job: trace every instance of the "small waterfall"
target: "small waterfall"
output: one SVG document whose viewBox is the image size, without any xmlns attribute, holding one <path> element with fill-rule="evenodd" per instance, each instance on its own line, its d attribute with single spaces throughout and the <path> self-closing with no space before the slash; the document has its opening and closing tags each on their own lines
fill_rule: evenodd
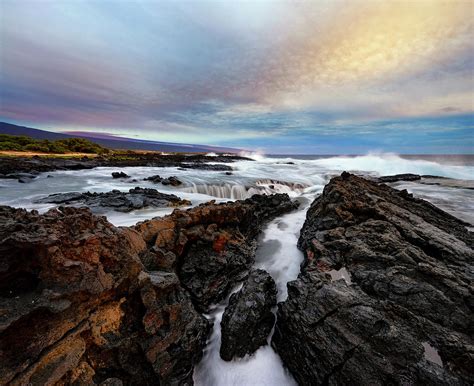
<svg viewBox="0 0 474 386">
<path fill-rule="evenodd" d="M 276 193 L 299 194 L 303 192 L 307 185 L 270 179 L 262 179 L 256 181 L 252 187 L 237 183 L 211 184 L 194 184 L 181 190 L 190 193 L 194 193 L 205 194 L 216 198 L 245 199 L 257 194 L 264 195 L 270 195 Z"/>
<path fill-rule="evenodd" d="M 181 190 L 191 193 L 197 193 L 219 198 L 240 199 L 245 199 L 249 197 L 254 194 L 264 194 L 259 192 L 255 189 L 249 188 L 243 185 L 239 184 L 234 184 L 227 183 L 223 184 L 194 184 Z"/>
</svg>

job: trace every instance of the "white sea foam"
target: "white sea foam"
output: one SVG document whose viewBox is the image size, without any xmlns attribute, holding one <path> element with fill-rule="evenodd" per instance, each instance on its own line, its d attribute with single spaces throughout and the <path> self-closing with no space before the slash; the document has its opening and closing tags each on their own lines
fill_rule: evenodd
<svg viewBox="0 0 474 386">
<path fill-rule="evenodd" d="M 474 167 L 462 165 L 447 165 L 431 161 L 419 159 L 405 159 L 395 154 L 389 153 L 369 153 L 368 155 L 352 157 L 344 156 L 320 159 L 309 161 L 312 164 L 329 170 L 374 172 L 380 175 L 388 175 L 406 173 L 411 173 L 423 175 L 432 175 L 463 179 L 474 179 Z"/>
<path fill-rule="evenodd" d="M 221 339 L 221 331 L 220 324 L 228 299 L 211 312 L 210 318 L 214 321 L 212 333 L 200 364 L 195 368 L 194 381 L 197 386 L 251 386 L 255 385 L 282 386 L 297 385 L 293 378 L 283 366 L 280 358 L 270 345 L 271 334 L 268 339 L 268 344 L 258 349 L 253 355 L 240 359 L 235 359 L 229 362 L 223 361 L 219 354 Z M 285 215 L 270 222 L 264 230 L 254 266 L 266 270 L 272 276 L 276 283 L 278 291 L 278 301 L 284 301 L 287 296 L 287 281 L 295 280 L 299 272 L 299 267 L 303 259 L 303 254 L 296 247 L 298 235 L 305 218 L 306 208 L 302 207 L 297 211 Z"/>
</svg>

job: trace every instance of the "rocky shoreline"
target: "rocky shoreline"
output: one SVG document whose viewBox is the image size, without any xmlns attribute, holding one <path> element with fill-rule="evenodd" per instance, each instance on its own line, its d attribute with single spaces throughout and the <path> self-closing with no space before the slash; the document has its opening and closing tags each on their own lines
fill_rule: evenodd
<svg viewBox="0 0 474 386">
<path fill-rule="evenodd" d="M 201 357 L 211 325 L 201 314 L 210 304 L 223 298 L 234 284 L 245 277 L 254 257 L 257 236 L 265 222 L 297 207 L 286 195 L 258 196 L 248 200 L 222 204 L 209 203 L 185 211 L 175 210 L 172 215 L 146 221 L 129 228 L 117 228 L 85 208 L 60 207 L 41 215 L 33 211 L 0 206 L 0 384 L 192 384 L 192 369 Z"/>
<path fill-rule="evenodd" d="M 264 270 L 250 270 L 254 262 L 258 236 L 267 222 L 298 207 L 285 193 L 270 196 L 256 195 L 246 200 L 218 204 L 211 202 L 186 210 L 177 209 L 170 215 L 145 221 L 130 227 L 117 227 L 85 208 L 61 207 L 42 213 L 0 206 L 0 384 L 38 384 L 191 385 L 194 366 L 200 361 L 212 324 L 203 316 L 212 304 L 222 301 L 237 283 L 244 281 L 243 289 L 232 296 L 223 318 L 221 356 L 226 360 L 252 353 L 267 340 L 274 323 L 275 283 Z M 419 179 L 412 175 L 372 181 L 344 172 L 340 177 L 333 178 L 309 208 L 298 244 L 305 256 L 298 279 L 288 284 L 288 299 L 278 304 L 272 345 L 300 385 L 353 384 L 391 384 L 468 385 L 473 378 L 474 358 L 473 325 L 474 237 L 463 222 L 425 201 L 387 186 L 384 182 Z M 93 207 L 97 200 L 118 198 L 86 195 L 78 198 Z"/>
<path fill-rule="evenodd" d="M 125 154 L 105 155 L 94 157 L 73 158 L 59 157 L 50 157 L 46 156 L 42 157 L 0 157 L 0 178 L 16 179 L 35 178 L 39 173 L 56 171 L 61 170 L 74 170 L 91 169 L 97 167 L 119 167 L 139 166 L 162 167 L 179 167 L 185 169 L 199 169 L 213 171 L 232 171 L 232 167 L 228 165 L 224 165 L 221 163 L 231 163 L 240 160 L 254 161 L 252 159 L 235 155 L 227 155 L 209 156 L 198 154 L 173 154 L 165 155 L 154 153 L 140 153 L 130 152 Z"/>
<path fill-rule="evenodd" d="M 308 211 L 299 241 L 299 248 L 304 251 L 305 259 L 298 279 L 288 285 L 289 299 L 279 305 L 273 345 L 300 384 L 454 384 L 469 385 L 474 375 L 474 342 L 472 338 L 474 264 L 473 233 L 466 231 L 466 224 L 425 201 L 414 197 L 405 191 L 399 191 L 344 172 L 341 177 L 333 178 Z M 427 353 L 427 349 L 434 351 L 441 358 L 442 364 Z M 336 274 L 343 269 L 350 274 L 350 281 Z"/>
</svg>

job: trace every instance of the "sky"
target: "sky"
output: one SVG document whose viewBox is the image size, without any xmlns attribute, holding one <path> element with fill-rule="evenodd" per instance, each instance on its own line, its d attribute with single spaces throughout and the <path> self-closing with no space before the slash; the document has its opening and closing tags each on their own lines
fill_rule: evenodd
<svg viewBox="0 0 474 386">
<path fill-rule="evenodd" d="M 272 0 L 197 0 L 177 1 L 139 0 L 0 0 L 0 120 L 52 131 L 88 131 L 149 140 L 218 145 L 283 154 L 357 154 L 371 151 L 409 153 L 474 153 L 474 1 L 406 0 L 294 1 Z"/>
</svg>

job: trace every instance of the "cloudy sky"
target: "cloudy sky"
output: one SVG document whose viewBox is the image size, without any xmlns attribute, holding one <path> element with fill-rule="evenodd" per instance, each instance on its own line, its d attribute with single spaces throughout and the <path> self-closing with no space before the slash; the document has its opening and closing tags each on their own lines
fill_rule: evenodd
<svg viewBox="0 0 474 386">
<path fill-rule="evenodd" d="M 391 151 L 405 153 L 474 153 L 474 1 L 407 0 L 293 1 L 272 0 L 236 1 L 64 0 L 0 0 L 0 120 L 55 131 L 91 131 L 152 140 L 232 146 L 276 153 L 364 153 L 368 151 Z"/>
</svg>

